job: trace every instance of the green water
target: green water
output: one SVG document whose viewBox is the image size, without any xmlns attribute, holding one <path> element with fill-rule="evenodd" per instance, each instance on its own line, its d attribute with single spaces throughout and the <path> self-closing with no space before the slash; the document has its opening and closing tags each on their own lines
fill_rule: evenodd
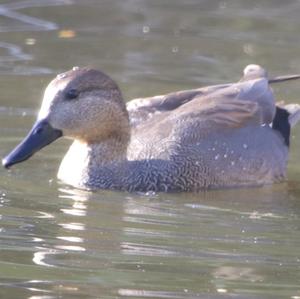
<svg viewBox="0 0 300 299">
<path fill-rule="evenodd" d="M 208 299 L 229 298 L 300 298 L 300 125 L 293 132 L 288 181 L 282 184 L 260 188 L 208 192 L 197 194 L 162 194 L 146 195 L 101 191 L 93 194 L 75 190 L 56 181 L 56 171 L 70 141 L 61 140 L 44 149 L 30 160 L 8 171 L 0 167 L 0 298 L 54 299 L 61 298 L 200 298 Z M 72 0 L 32 1 L 0 1 L 0 155 L 4 156 L 25 136 L 35 118 L 45 86 L 54 75 L 75 66 L 92 66 L 102 69 L 118 81 L 126 99 L 151 95 L 206 85 L 238 80 L 245 65 L 252 63 L 262 64 L 272 74 L 300 73 L 300 2 L 295 0 L 273 1 L 159 0 Z M 298 82 L 280 84 L 275 89 L 278 100 L 299 103 L 300 86 Z"/>
</svg>

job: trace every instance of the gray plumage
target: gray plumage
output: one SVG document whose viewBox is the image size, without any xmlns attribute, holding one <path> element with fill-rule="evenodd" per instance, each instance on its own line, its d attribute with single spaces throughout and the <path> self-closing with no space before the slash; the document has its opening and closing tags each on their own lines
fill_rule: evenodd
<svg viewBox="0 0 300 299">
<path fill-rule="evenodd" d="M 132 100 L 125 106 L 119 89 L 109 77 L 98 71 L 87 69 L 75 69 L 61 75 L 51 82 L 46 91 L 39 118 L 50 123 L 52 127 L 75 139 L 60 167 L 58 177 L 68 183 L 81 188 L 96 189 L 109 189 L 133 191 L 197 191 L 205 189 L 265 185 L 285 179 L 288 156 L 288 148 L 286 141 L 288 130 L 282 129 L 290 126 L 287 118 L 276 118 L 276 129 L 271 128 L 277 110 L 272 89 L 268 84 L 299 78 L 299 75 L 279 77 L 268 80 L 266 71 L 256 64 L 245 67 L 243 78 L 237 83 L 225 84 L 178 92 L 150 98 Z M 300 106 L 295 104 L 285 109 L 293 125 L 299 120 Z M 72 88 L 79 94 L 75 101 L 66 101 L 64 92 Z"/>
</svg>

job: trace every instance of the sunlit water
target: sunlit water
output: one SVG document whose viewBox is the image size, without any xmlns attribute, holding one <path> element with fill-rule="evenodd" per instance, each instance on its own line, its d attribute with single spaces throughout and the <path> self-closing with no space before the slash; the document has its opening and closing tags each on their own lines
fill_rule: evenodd
<svg viewBox="0 0 300 299">
<path fill-rule="evenodd" d="M 206 192 L 195 194 L 133 194 L 103 191 L 90 193 L 75 190 L 56 181 L 56 171 L 69 142 L 61 140 L 43 150 L 29 161 L 17 166 L 12 171 L 0 170 L 0 298 L 52 299 L 57 298 L 300 298 L 300 125 L 293 132 L 288 182 L 282 184 L 260 188 Z M 238 80 L 244 66 L 250 63 L 260 63 L 275 75 L 300 72 L 300 2 L 295 0 L 275 1 L 178 1 L 122 0 L 116 1 L 56 0 L 50 1 L 33 0 L 29 1 L 1 1 L 0 10 L 0 151 L 1 157 L 14 147 L 26 133 L 34 120 L 44 88 L 54 75 L 75 65 L 89 65 L 102 69 L 118 81 L 126 99 L 213 84 Z M 279 85 L 275 89 L 278 99 L 299 103 L 300 83 L 294 82 Z"/>
</svg>

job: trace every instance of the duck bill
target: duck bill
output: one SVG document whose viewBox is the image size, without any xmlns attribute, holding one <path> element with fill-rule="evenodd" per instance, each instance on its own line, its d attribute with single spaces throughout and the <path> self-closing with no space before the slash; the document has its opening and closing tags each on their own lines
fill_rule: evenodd
<svg viewBox="0 0 300 299">
<path fill-rule="evenodd" d="M 9 154 L 2 160 L 2 163 L 5 168 L 9 168 L 13 165 L 21 162 L 28 159 L 35 153 L 47 145 L 51 143 L 57 139 L 62 136 L 62 131 L 55 129 L 51 126 L 47 120 L 38 120 L 34 125 L 29 133 L 21 143 Z"/>
</svg>

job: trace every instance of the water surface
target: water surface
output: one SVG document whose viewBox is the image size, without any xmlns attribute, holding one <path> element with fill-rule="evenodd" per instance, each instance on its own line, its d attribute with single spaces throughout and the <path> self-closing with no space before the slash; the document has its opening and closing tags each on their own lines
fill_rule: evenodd
<svg viewBox="0 0 300 299">
<path fill-rule="evenodd" d="M 27 162 L 19 165 L 9 172 L 0 168 L 0 298 L 52 299 L 57 298 L 300 298 L 300 125 L 293 132 L 288 181 L 279 185 L 248 189 L 205 192 L 197 194 L 133 194 L 104 191 L 89 193 L 76 190 L 56 181 L 56 171 L 70 141 L 61 140 L 43 150 Z M 0 155 L 2 156 L 14 147 L 27 132 L 33 122 L 41 100 L 43 89 L 54 75 L 75 65 L 99 67 L 118 81 L 126 99 L 238 80 L 245 65 L 252 63 L 262 64 L 274 75 L 300 72 L 299 0 L 278 1 L 210 1 L 83 0 L 24 1 L 0 1 Z M 280 84 L 275 89 L 278 100 L 299 103 L 299 82 Z"/>
</svg>

